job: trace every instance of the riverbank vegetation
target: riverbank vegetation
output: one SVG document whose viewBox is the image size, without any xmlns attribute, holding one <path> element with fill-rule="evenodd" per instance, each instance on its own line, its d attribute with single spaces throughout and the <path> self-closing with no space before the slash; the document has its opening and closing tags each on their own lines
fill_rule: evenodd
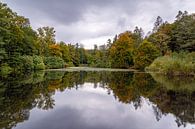
<svg viewBox="0 0 195 129">
<path fill-rule="evenodd" d="M 94 45 L 94 49 L 86 50 L 82 44 L 78 43 L 73 43 L 57 42 L 55 39 L 55 31 L 53 27 L 42 27 L 35 30 L 32 29 L 29 19 L 19 15 L 11 10 L 6 4 L 0 3 L 0 74 L 7 74 L 13 72 L 19 72 L 49 69 L 65 68 L 71 66 L 84 66 L 110 68 L 134 68 L 144 70 L 147 66 L 149 70 L 153 70 L 167 74 L 171 74 L 176 75 L 180 74 L 189 75 L 195 75 L 194 67 L 195 65 L 195 56 L 193 52 L 195 51 L 195 14 L 188 14 L 186 11 L 184 12 L 179 11 L 175 21 L 172 23 L 164 22 L 160 16 L 157 17 L 153 30 L 144 36 L 142 28 L 137 27 L 132 31 L 129 30 L 115 36 L 113 40 L 109 39 L 106 44 L 100 46 Z"/>
<path fill-rule="evenodd" d="M 147 70 L 157 72 L 164 73 L 165 75 L 172 76 L 195 76 L 195 52 L 191 53 L 173 53 L 170 55 L 166 55 L 162 57 L 157 58 L 147 69 Z"/>
</svg>

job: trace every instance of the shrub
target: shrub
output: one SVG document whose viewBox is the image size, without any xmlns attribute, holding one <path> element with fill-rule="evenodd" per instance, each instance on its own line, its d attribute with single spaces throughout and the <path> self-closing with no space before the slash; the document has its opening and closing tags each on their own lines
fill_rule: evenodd
<svg viewBox="0 0 195 129">
<path fill-rule="evenodd" d="M 12 72 L 12 68 L 7 64 L 3 64 L 0 68 L 0 74 L 1 76 L 5 76 L 11 73 Z"/>
<path fill-rule="evenodd" d="M 68 67 L 73 67 L 75 65 L 71 62 L 67 62 L 69 63 L 65 63 L 65 66 Z"/>
<path fill-rule="evenodd" d="M 169 56 L 165 56 L 157 58 L 147 69 L 150 71 L 154 71 L 163 73 L 167 75 L 195 75 L 195 58 L 194 53 L 187 53 L 183 52 L 181 53 L 173 53 L 173 54 Z"/>
<path fill-rule="evenodd" d="M 25 56 L 19 56 L 18 60 L 18 64 L 17 69 L 24 71 L 33 70 L 34 68 L 33 57 L 32 56 L 28 56 L 24 55 Z"/>
<path fill-rule="evenodd" d="M 64 62 L 62 58 L 53 56 L 49 56 L 51 57 L 46 57 L 44 58 L 44 62 L 45 64 L 47 69 L 51 69 L 64 68 L 65 63 Z"/>
<path fill-rule="evenodd" d="M 33 56 L 34 70 L 41 70 L 45 69 L 45 65 L 43 61 L 43 58 L 39 56 Z"/>
<path fill-rule="evenodd" d="M 145 67 L 150 65 L 153 61 L 155 59 L 159 56 L 160 56 L 160 53 L 158 49 L 151 43 L 147 41 L 145 41 L 137 48 L 139 49 L 135 50 L 133 60 L 134 58 L 134 67 L 138 69 L 142 69 L 142 71 Z"/>
</svg>

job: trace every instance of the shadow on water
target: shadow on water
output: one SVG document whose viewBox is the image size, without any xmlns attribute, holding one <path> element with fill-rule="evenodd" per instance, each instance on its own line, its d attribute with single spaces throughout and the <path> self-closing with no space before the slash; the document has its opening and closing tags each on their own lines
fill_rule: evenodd
<svg viewBox="0 0 195 129">
<path fill-rule="evenodd" d="M 99 72 L 95 71 L 92 72 L 76 71 L 69 72 L 65 71 L 49 72 L 45 72 L 41 71 L 25 75 L 11 75 L 5 78 L 1 78 L 0 87 L 0 128 L 14 128 L 17 124 L 28 120 L 30 115 L 30 111 L 35 108 L 43 110 L 52 110 L 55 106 L 55 99 L 51 96 L 53 96 L 58 92 L 62 92 L 68 89 L 78 89 L 86 83 L 92 83 L 94 88 L 100 87 L 107 91 L 107 95 L 113 95 L 116 101 L 126 104 L 132 104 L 136 110 L 142 107 L 142 98 L 145 98 L 149 100 L 149 102 L 153 104 L 153 111 L 158 122 L 162 117 L 170 113 L 175 116 L 175 121 L 178 127 L 182 126 L 186 127 L 186 123 L 195 124 L 195 80 L 189 80 L 191 81 L 185 80 L 169 79 L 165 77 L 158 75 L 159 76 L 152 74 L 152 75 L 144 73 L 122 72 L 110 71 L 109 72 L 103 71 Z"/>
</svg>

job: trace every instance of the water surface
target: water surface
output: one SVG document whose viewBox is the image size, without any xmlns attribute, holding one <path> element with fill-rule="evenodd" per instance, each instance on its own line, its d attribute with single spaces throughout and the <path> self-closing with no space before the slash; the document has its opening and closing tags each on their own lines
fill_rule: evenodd
<svg viewBox="0 0 195 129">
<path fill-rule="evenodd" d="M 77 71 L 73 70 L 71 71 L 56 71 L 38 72 L 26 75 L 14 75 L 1 79 L 0 88 L 0 128 L 29 129 L 144 129 L 191 129 L 195 128 L 195 84 L 194 80 L 184 82 L 180 80 L 180 82 L 170 79 L 144 73 L 134 73 L 130 71 L 102 70 L 85 71 L 81 70 Z M 176 88 L 176 85 L 178 85 L 183 88 Z"/>
</svg>

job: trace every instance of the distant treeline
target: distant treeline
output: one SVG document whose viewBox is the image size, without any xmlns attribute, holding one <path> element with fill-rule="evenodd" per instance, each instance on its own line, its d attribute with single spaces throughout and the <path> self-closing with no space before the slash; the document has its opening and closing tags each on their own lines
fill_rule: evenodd
<svg viewBox="0 0 195 129">
<path fill-rule="evenodd" d="M 0 66 L 1 74 L 12 72 L 18 72 L 57 68 L 62 68 L 70 66 L 79 66 L 81 65 L 95 67 L 120 68 L 130 68 L 143 69 L 148 66 L 157 58 L 161 56 L 170 56 L 172 59 L 172 53 L 189 52 L 195 51 L 195 14 L 188 15 L 188 12 L 179 12 L 174 23 L 164 22 L 160 16 L 157 17 L 153 30 L 144 37 L 144 33 L 142 28 L 136 27 L 134 31 L 127 31 L 115 36 L 113 40 L 109 39 L 105 45 L 100 46 L 94 45 L 94 49 L 90 50 L 84 49 L 83 45 L 77 43 L 74 45 L 69 43 L 69 44 L 62 42 L 56 42 L 55 37 L 55 31 L 53 27 L 44 27 L 33 30 L 28 19 L 13 12 L 5 3 L 0 3 Z M 190 67 L 195 67 L 194 62 L 192 57 Z"/>
</svg>

